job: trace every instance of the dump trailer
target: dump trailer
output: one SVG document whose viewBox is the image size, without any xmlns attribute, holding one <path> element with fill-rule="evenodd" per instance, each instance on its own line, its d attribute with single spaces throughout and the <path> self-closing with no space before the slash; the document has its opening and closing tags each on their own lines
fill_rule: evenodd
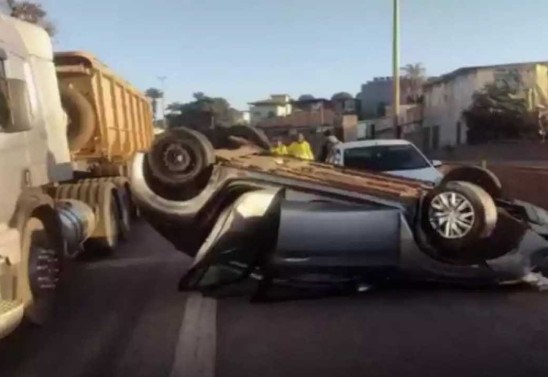
<svg viewBox="0 0 548 377">
<path fill-rule="evenodd" d="M 119 219 L 119 226 L 113 228 L 114 222 L 108 222 L 108 216 L 99 216 L 98 225 L 88 244 L 93 249 L 97 248 L 96 238 L 100 240 L 99 248 L 110 250 L 116 246 L 118 231 L 123 238 L 129 233 L 132 218 L 135 214 L 128 181 L 130 161 L 137 152 L 144 152 L 148 150 L 154 137 L 152 110 L 150 102 L 145 95 L 117 75 L 89 52 L 60 52 L 53 55 L 59 84 L 61 101 L 67 115 L 67 135 L 73 167 L 80 183 L 92 188 L 112 182 L 116 189 L 119 206 L 113 209 Z M 88 190 L 68 190 L 61 193 L 71 199 L 85 200 Z M 105 204 L 104 211 L 110 211 Z M 106 219 L 108 223 L 101 223 Z"/>
<path fill-rule="evenodd" d="M 54 58 L 50 37 L 42 28 L 0 14 L 0 144 L 0 288 L 0 337 L 7 335 L 25 318 L 35 323 L 42 323 L 48 316 L 66 258 L 76 257 L 83 251 L 111 252 L 130 227 L 131 198 L 127 180 L 128 162 L 136 151 L 146 151 L 153 137 L 151 107 L 145 97 L 87 53 L 63 53 Z"/>
</svg>

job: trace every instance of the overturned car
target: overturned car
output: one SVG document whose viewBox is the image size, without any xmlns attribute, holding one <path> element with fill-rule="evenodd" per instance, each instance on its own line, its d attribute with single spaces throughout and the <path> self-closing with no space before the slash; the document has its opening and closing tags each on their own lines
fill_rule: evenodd
<svg viewBox="0 0 548 377">
<path fill-rule="evenodd" d="M 159 135 L 150 153 L 136 156 L 132 171 L 133 196 L 147 220 L 182 252 L 194 257 L 193 265 L 180 282 L 180 289 L 192 289 L 244 279 L 251 275 L 258 277 L 260 290 L 266 290 L 275 281 L 296 281 L 347 282 L 359 286 L 389 279 L 404 279 L 473 284 L 499 284 L 525 282 L 542 287 L 546 280 L 543 273 L 548 252 L 548 213 L 528 203 L 506 199 L 499 181 L 490 171 L 476 167 L 462 167 L 451 170 L 438 185 L 376 173 L 357 171 L 295 159 L 269 155 L 267 139 L 254 129 L 239 127 L 226 131 L 223 137 L 215 139 L 193 130 L 180 128 Z M 238 272 L 233 279 L 212 281 L 207 278 L 209 270 L 224 267 Z"/>
</svg>

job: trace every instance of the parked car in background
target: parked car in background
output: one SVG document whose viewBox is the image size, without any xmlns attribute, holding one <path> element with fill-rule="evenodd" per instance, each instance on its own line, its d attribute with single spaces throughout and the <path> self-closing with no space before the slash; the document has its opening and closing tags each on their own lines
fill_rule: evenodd
<svg viewBox="0 0 548 377">
<path fill-rule="evenodd" d="M 354 169 L 388 173 L 392 175 L 421 180 L 436 183 L 442 179 L 442 173 L 436 168 L 441 165 L 441 161 L 431 161 L 412 143 L 408 141 L 399 139 L 388 140 L 366 140 L 336 144 L 325 162 Z"/>
</svg>

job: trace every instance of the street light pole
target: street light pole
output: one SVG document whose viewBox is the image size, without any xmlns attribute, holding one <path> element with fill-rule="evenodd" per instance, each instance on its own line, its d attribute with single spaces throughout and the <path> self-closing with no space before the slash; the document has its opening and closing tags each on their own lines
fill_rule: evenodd
<svg viewBox="0 0 548 377">
<path fill-rule="evenodd" d="M 393 0 L 393 102 L 392 108 L 393 110 L 393 123 L 395 138 L 401 138 L 401 130 L 399 126 L 400 102 L 400 66 L 399 47 L 400 41 L 399 34 L 400 12 L 399 5 L 399 0 Z"/>
<path fill-rule="evenodd" d="M 164 130 L 167 129 L 166 119 L 165 112 L 165 81 L 167 77 L 165 76 L 157 76 L 158 80 L 161 82 L 162 98 L 161 96 L 162 116 L 162 125 Z"/>
</svg>

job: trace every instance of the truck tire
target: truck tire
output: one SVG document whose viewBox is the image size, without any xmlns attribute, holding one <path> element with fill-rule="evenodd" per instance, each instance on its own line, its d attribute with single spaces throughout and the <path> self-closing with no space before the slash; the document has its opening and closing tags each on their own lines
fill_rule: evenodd
<svg viewBox="0 0 548 377">
<path fill-rule="evenodd" d="M 270 142 L 268 138 L 265 133 L 261 130 L 256 128 L 244 125 L 235 125 L 227 129 L 229 136 L 234 136 L 243 138 L 262 148 L 266 150 L 270 150 L 271 146 Z"/>
<path fill-rule="evenodd" d="M 205 171 L 212 166 L 215 161 L 214 149 L 207 137 L 196 131 L 181 127 L 163 133 L 156 138 L 147 159 L 151 174 L 156 179 L 163 184 L 172 187 L 181 187 L 192 183 Z"/>
<path fill-rule="evenodd" d="M 54 295 L 60 276 L 62 268 L 63 252 L 56 244 L 53 237 L 47 230 L 44 222 L 39 217 L 31 217 L 25 224 L 22 233 L 22 258 L 18 269 L 17 290 L 17 297 L 23 301 L 25 308 L 25 316 L 31 323 L 42 324 L 48 319 L 52 309 Z"/>
<path fill-rule="evenodd" d="M 92 236 L 84 243 L 85 251 L 89 253 L 112 254 L 118 245 L 120 236 L 120 205 L 118 201 L 118 194 L 114 184 L 107 182 L 91 182 L 82 184 L 82 186 L 89 185 L 84 191 L 88 193 L 88 204 L 94 208 L 97 221 L 96 229 Z"/>
<path fill-rule="evenodd" d="M 69 147 L 71 151 L 77 151 L 85 147 L 94 135 L 97 119 L 95 111 L 92 105 L 84 95 L 71 86 L 61 85 L 60 90 L 62 104 L 67 114 L 68 118 L 67 135 L 69 143 Z"/>
<path fill-rule="evenodd" d="M 136 218 L 136 208 L 132 200 L 128 179 L 120 176 L 113 176 L 111 177 L 107 177 L 89 178 L 81 180 L 79 183 L 87 183 L 94 182 L 98 184 L 109 182 L 113 183 L 116 187 L 117 191 L 117 196 L 116 198 L 118 206 L 119 222 L 118 220 L 119 226 L 120 238 L 123 240 L 127 240 L 130 230 L 131 230 L 132 220 Z"/>
<path fill-rule="evenodd" d="M 497 221 L 497 208 L 491 196 L 480 187 L 472 183 L 460 181 L 450 181 L 434 188 L 424 199 L 421 211 L 422 229 L 433 246 L 442 254 L 449 254 L 455 257 L 459 257 L 459 252 L 471 247 L 480 239 L 488 237 L 495 228 Z"/>
</svg>

